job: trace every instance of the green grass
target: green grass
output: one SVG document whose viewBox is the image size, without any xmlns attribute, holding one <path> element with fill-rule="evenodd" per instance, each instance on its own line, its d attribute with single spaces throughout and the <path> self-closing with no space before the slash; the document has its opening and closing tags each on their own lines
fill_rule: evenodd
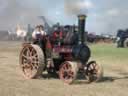
<svg viewBox="0 0 128 96">
<path fill-rule="evenodd" d="M 95 45 L 90 45 L 91 51 L 92 52 L 91 56 L 91 60 L 95 60 L 103 65 L 104 68 L 109 70 L 110 69 L 118 70 L 123 71 L 121 70 L 126 71 L 128 71 L 128 48 L 117 48 L 116 45 L 112 44 L 93 44 Z"/>
<path fill-rule="evenodd" d="M 91 50 L 92 54 L 92 57 L 99 58 L 107 59 L 108 61 L 108 59 L 111 60 L 120 60 L 118 59 L 123 60 L 127 60 L 128 56 L 128 48 L 116 48 L 116 46 L 112 44 L 96 44 L 94 45 L 90 45 Z"/>
</svg>

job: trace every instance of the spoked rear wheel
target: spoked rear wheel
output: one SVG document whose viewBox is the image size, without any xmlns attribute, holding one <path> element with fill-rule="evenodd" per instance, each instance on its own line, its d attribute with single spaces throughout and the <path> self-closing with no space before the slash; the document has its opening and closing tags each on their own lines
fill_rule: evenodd
<svg viewBox="0 0 128 96">
<path fill-rule="evenodd" d="M 44 67 L 44 55 L 42 50 L 39 46 L 31 44 L 28 44 L 24 46 L 20 54 L 20 66 L 22 70 L 23 74 L 26 79 L 30 79 L 35 78 L 41 75 Z"/>
<path fill-rule="evenodd" d="M 77 64 L 73 64 L 76 62 L 71 62 L 67 61 L 65 62 L 64 62 L 61 66 L 59 70 L 59 76 L 61 80 L 68 84 L 71 84 L 75 79 L 77 75 L 78 69 Z"/>
<path fill-rule="evenodd" d="M 103 71 L 102 66 L 98 64 L 94 61 L 92 61 L 88 63 L 86 73 L 86 78 L 88 82 L 97 82 L 101 80 L 103 76 Z"/>
</svg>

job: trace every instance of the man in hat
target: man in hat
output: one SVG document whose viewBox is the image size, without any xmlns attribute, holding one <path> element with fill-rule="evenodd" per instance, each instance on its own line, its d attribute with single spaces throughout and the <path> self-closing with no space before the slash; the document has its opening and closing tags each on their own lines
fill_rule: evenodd
<svg viewBox="0 0 128 96">
<path fill-rule="evenodd" d="M 44 51 L 45 47 L 45 41 L 46 33 L 43 29 L 43 26 L 41 25 L 40 25 L 36 26 L 36 27 L 33 33 L 32 32 L 32 37 L 34 41 L 33 43 L 36 44 L 38 44 Z"/>
<path fill-rule="evenodd" d="M 35 39 L 42 39 L 43 36 L 46 36 L 46 32 L 44 31 L 43 30 L 43 26 L 42 25 L 38 25 L 37 27 L 36 25 L 36 28 L 32 34 L 32 38 Z"/>
</svg>

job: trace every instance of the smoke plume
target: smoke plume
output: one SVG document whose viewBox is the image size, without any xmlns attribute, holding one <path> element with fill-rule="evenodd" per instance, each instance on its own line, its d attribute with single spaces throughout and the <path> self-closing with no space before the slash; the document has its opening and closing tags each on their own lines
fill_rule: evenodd
<svg viewBox="0 0 128 96">
<path fill-rule="evenodd" d="M 7 29 L 11 29 L 15 27 L 16 27 L 17 24 L 19 24 L 24 27 L 25 26 L 30 23 L 31 24 L 41 23 L 42 21 L 37 18 L 37 16 L 45 15 L 44 14 L 45 12 L 40 8 L 40 4 L 36 2 L 39 0 L 0 0 L 0 29 L 3 30 Z"/>
<path fill-rule="evenodd" d="M 81 0 L 65 0 L 65 6 L 64 4 L 65 11 L 68 15 L 72 15 L 85 14 L 87 15 L 88 13 L 88 9 L 92 7 L 92 5 L 89 1 Z"/>
</svg>

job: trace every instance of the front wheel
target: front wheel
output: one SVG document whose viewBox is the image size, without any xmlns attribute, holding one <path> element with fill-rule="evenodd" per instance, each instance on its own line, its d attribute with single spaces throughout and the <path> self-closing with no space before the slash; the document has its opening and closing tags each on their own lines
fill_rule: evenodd
<svg viewBox="0 0 128 96">
<path fill-rule="evenodd" d="M 59 70 L 59 76 L 61 80 L 68 84 L 71 84 L 76 78 L 78 70 L 78 67 L 76 62 L 75 62 L 68 61 L 64 62 L 61 66 Z"/>
<path fill-rule="evenodd" d="M 95 61 L 92 61 L 87 64 L 86 75 L 85 76 L 88 82 L 97 82 L 101 80 L 103 76 L 103 69 L 101 65 L 96 63 Z"/>
</svg>

